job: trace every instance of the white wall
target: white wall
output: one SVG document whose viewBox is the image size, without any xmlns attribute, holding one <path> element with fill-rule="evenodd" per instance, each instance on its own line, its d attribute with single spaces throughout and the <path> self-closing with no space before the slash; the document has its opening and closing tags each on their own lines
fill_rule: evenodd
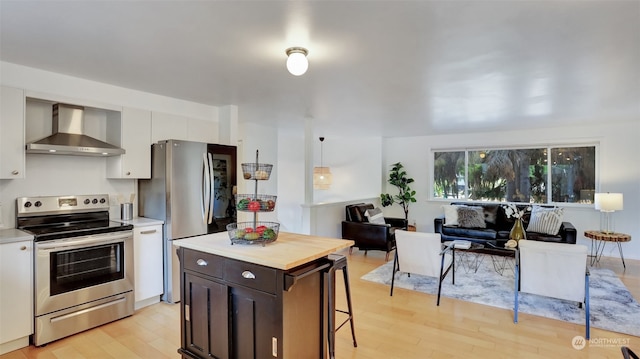
<svg viewBox="0 0 640 359">
<path fill-rule="evenodd" d="M 278 219 L 281 224 L 281 229 L 285 231 L 297 233 L 304 233 L 303 226 L 303 212 L 302 205 L 305 201 L 305 146 L 304 133 L 293 133 L 290 131 L 278 131 L 277 149 L 278 155 L 277 168 L 279 173 L 277 186 L 278 192 L 278 199 L 276 208 L 278 212 Z"/>
<path fill-rule="evenodd" d="M 309 217 L 309 233 L 314 235 L 328 237 L 341 238 L 342 226 L 341 222 L 345 220 L 345 207 L 350 204 L 359 203 L 371 203 L 375 206 L 380 207 L 379 196 L 370 198 L 361 198 L 338 202 L 304 205 L 303 208 Z"/>
<path fill-rule="evenodd" d="M 320 165 L 320 142 L 317 135 L 306 139 L 302 130 L 299 134 L 284 130 L 278 132 L 278 202 L 277 206 L 278 218 L 282 229 L 292 232 L 312 234 L 340 238 L 341 234 L 340 222 L 344 217 L 344 205 L 353 200 L 377 198 L 380 194 L 381 183 L 380 177 L 382 142 L 381 138 L 356 138 L 352 137 L 326 138 L 323 145 L 323 165 L 330 167 L 333 178 L 333 182 L 329 190 L 312 190 L 312 202 L 307 202 L 305 194 L 305 181 L 312 181 L 312 168 Z M 310 141 L 313 154 L 308 158 L 314 158 L 308 167 L 310 171 L 305 178 L 306 141 Z"/>
<path fill-rule="evenodd" d="M 306 203 L 305 189 L 305 148 L 312 148 L 310 169 L 321 162 L 318 135 L 308 139 L 310 147 L 305 142 L 304 132 L 279 131 L 274 128 L 256 124 L 254 119 L 244 119 L 240 108 L 237 115 L 240 120 L 237 143 L 228 143 L 238 145 L 238 163 L 255 161 L 255 151 L 260 149 L 260 163 L 273 163 L 274 169 L 270 181 L 260 181 L 258 193 L 279 195 L 274 213 L 262 213 L 259 219 L 280 222 L 283 230 L 303 233 L 303 208 L 320 203 L 330 204 L 364 198 L 377 198 L 380 192 L 381 138 L 353 138 L 349 136 L 326 139 L 324 147 L 324 163 L 332 168 L 334 182 L 330 190 L 313 190 L 312 203 Z M 171 118 L 191 118 L 219 122 L 219 108 L 156 95 L 64 75 L 0 61 L 1 85 L 26 89 L 31 94 L 38 94 L 94 106 L 116 110 L 120 107 L 129 107 L 150 110 L 163 115 L 172 114 Z M 105 158 L 40 155 L 27 155 L 25 179 L 0 180 L 0 201 L 2 205 L 2 221 L 5 226 L 13 226 L 15 222 L 15 198 L 25 196 L 72 194 L 105 193 L 116 196 L 120 194 L 128 195 L 137 191 L 136 180 L 107 180 Z M 336 210 L 330 216 L 320 215 L 314 223 L 314 228 L 322 228 L 322 232 L 335 237 L 341 237 L 333 219 L 344 217 L 342 205 L 329 205 Z M 238 193 L 254 193 L 254 183 L 239 178 Z M 113 218 L 119 218 L 118 206 L 113 204 L 111 214 Z M 240 220 L 248 220 L 252 217 L 240 213 Z M 328 213 L 324 207 L 320 212 Z"/>
<path fill-rule="evenodd" d="M 256 163 L 256 151 L 258 151 L 259 163 L 266 164 L 272 164 L 273 168 L 269 180 L 261 180 L 257 181 L 257 194 L 278 195 L 278 179 L 281 175 L 278 162 L 278 154 L 277 150 L 278 142 L 278 135 L 275 128 L 251 123 L 241 123 L 239 126 L 239 135 L 237 156 L 239 166 L 243 163 Z M 242 176 L 242 170 L 238 167 L 238 194 L 253 194 L 255 190 L 256 180 L 245 180 Z M 274 212 L 258 213 L 258 220 L 263 221 L 274 221 L 279 222 L 278 215 L 280 208 L 280 203 L 278 198 Z M 238 222 L 249 221 L 253 221 L 253 213 L 247 212 L 238 212 Z M 239 118 L 242 118 L 242 109 L 239 109 Z"/>
<path fill-rule="evenodd" d="M 24 196 L 88 194 L 128 195 L 137 191 L 136 180 L 106 180 L 106 158 L 28 154 L 26 158 L 26 178 L 22 179 L 0 180 L 0 202 L 2 206 L 1 221 L 5 227 L 15 227 L 15 199 Z M 0 62 L 0 85 L 26 89 L 28 93 L 41 93 L 60 98 L 68 99 L 72 102 L 76 99 L 97 106 L 104 104 L 106 108 L 130 107 L 173 114 L 189 118 L 216 122 L 217 128 L 218 108 L 211 106 L 156 95 L 45 71 L 4 62 Z M 112 203 L 110 214 L 114 218 L 119 218 L 120 214 L 117 204 Z"/>
<path fill-rule="evenodd" d="M 412 188 L 417 191 L 417 203 L 411 205 L 409 214 L 410 224 L 415 218 L 419 231 L 433 231 L 433 218 L 442 213 L 441 205 L 449 202 L 429 200 L 430 156 L 432 149 L 441 149 L 490 146 L 545 145 L 549 144 L 600 143 L 598 165 L 599 187 L 595 190 L 605 192 L 622 192 L 624 196 L 624 210 L 613 214 L 615 219 L 615 231 L 632 235 L 632 241 L 621 245 L 626 258 L 640 259 L 640 169 L 636 157 L 640 150 L 640 142 L 638 138 L 640 131 L 640 121 L 620 123 L 608 123 L 603 119 L 603 125 L 529 130 L 524 133 L 516 131 L 436 136 L 389 138 L 384 140 L 384 166 L 400 161 L 404 164 L 409 176 L 416 180 Z M 578 232 L 578 242 L 591 247 L 591 241 L 583 236 L 585 230 L 599 229 L 600 215 L 592 206 L 586 206 L 567 204 L 565 208 L 565 220 L 572 222 Z M 609 243 L 605 249 L 604 256 L 619 257 L 617 248 Z M 398 205 L 384 209 L 385 215 L 397 215 L 403 213 Z M 387 185 L 388 191 L 392 192 L 395 188 Z"/>
<path fill-rule="evenodd" d="M 313 197 L 315 203 L 326 203 L 339 202 L 356 198 L 379 197 L 381 189 L 380 170 L 382 163 L 382 139 L 378 137 L 367 137 L 359 138 L 353 137 L 326 138 L 323 145 L 323 165 L 330 167 L 334 182 L 329 190 L 314 190 Z M 314 148 L 314 166 L 320 166 L 320 142 L 316 137 Z"/>
<path fill-rule="evenodd" d="M 3 221 L 6 227 L 15 227 L 15 199 L 19 197 L 32 196 L 95 194 L 124 195 L 128 199 L 129 195 L 137 191 L 135 180 L 106 180 L 106 158 L 96 157 L 70 156 L 64 156 L 41 154 L 28 154 L 26 162 L 26 175 L 24 179 L 0 180 L 0 199 L 3 203 Z M 111 218 L 120 218 L 119 208 L 115 202 L 111 202 L 110 214 Z M 137 214 L 137 206 L 134 206 L 134 214 Z"/>
<path fill-rule="evenodd" d="M 123 107 L 130 107 L 174 114 L 201 120 L 218 121 L 218 107 L 152 94 L 125 88 L 42 70 L 5 62 L 0 62 L 0 81 L 2 85 L 25 89 L 31 92 L 39 92 L 47 94 L 59 95 L 73 99 L 87 100 L 98 103 L 103 103 Z"/>
<path fill-rule="evenodd" d="M 334 183 L 327 191 L 313 190 L 312 203 L 305 201 L 305 147 L 313 148 L 311 168 L 320 163 L 320 151 L 317 136 L 307 140 L 304 133 L 287 132 L 252 123 L 252 119 L 243 118 L 239 108 L 238 163 L 255 161 L 255 150 L 260 149 L 260 162 L 275 164 L 270 181 L 260 181 L 259 193 L 279 195 L 275 213 L 264 214 L 261 219 L 280 222 L 284 231 L 303 232 L 304 214 L 306 209 L 317 206 L 314 227 L 324 235 L 341 237 L 336 220 L 344 216 L 343 204 L 354 201 L 376 199 L 382 190 L 391 193 L 396 189 L 385 184 L 391 163 L 401 162 L 416 181 L 412 187 L 417 191 L 418 202 L 410 207 L 409 220 L 417 222 L 418 230 L 433 230 L 433 218 L 441 213 L 441 202 L 428 200 L 429 160 L 431 149 L 458 148 L 468 146 L 481 146 L 553 144 L 566 144 L 595 141 L 600 143 L 599 171 L 600 191 L 621 192 L 625 195 L 625 209 L 614 214 L 617 231 L 630 234 L 636 239 L 622 245 L 627 258 L 640 259 L 640 220 L 640 169 L 634 156 L 640 152 L 640 120 L 627 123 L 606 123 L 594 126 L 529 130 L 525 133 L 514 131 L 456 135 L 395 138 L 358 138 L 351 136 L 324 139 L 324 164 L 332 168 Z M 105 158 L 37 155 L 27 155 L 26 171 L 27 179 L 0 180 L 0 202 L 2 206 L 2 220 L 7 227 L 15 225 L 15 198 L 24 196 L 97 193 L 128 194 L 137 190 L 135 180 L 106 180 Z M 101 103 L 159 111 L 197 119 L 218 121 L 219 108 L 142 92 L 7 63 L 0 62 L 0 84 L 40 92 Z M 591 244 L 583 235 L 584 230 L 599 228 L 599 214 L 593 208 L 568 205 L 565 217 L 578 228 L 579 243 Z M 402 217 L 403 213 L 398 204 L 384 209 L 385 215 Z M 239 178 L 239 192 L 254 192 L 253 184 Z M 610 245 L 605 249 L 605 255 L 618 256 L 617 249 Z M 111 213 L 116 219 L 119 214 L 115 205 Z M 305 141 L 314 141 L 311 146 Z"/>
</svg>

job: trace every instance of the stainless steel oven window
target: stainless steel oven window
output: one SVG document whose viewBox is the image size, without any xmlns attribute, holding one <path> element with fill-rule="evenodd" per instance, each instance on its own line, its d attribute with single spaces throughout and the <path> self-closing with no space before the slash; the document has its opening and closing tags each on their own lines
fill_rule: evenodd
<svg viewBox="0 0 640 359">
<path fill-rule="evenodd" d="M 121 279 L 125 276 L 124 246 L 123 242 L 109 244 L 77 249 L 64 250 L 50 253 L 50 295 L 55 295 Z"/>
<path fill-rule="evenodd" d="M 133 234 L 131 230 L 109 233 L 47 241 L 35 242 L 35 285 L 36 315 L 41 315 L 133 290 L 134 271 L 133 264 Z M 60 279 L 61 285 L 65 291 L 53 294 L 57 290 L 50 287 L 58 284 L 57 276 L 58 270 L 58 261 L 60 264 L 72 262 L 69 258 L 73 257 L 75 265 L 73 272 L 82 273 L 85 268 L 80 265 L 80 254 L 100 257 L 105 253 L 109 259 L 109 266 L 114 265 L 114 269 L 109 271 L 112 275 L 122 277 L 93 285 L 89 284 L 91 280 L 99 282 L 94 276 L 87 280 L 77 280 L 81 277 L 67 277 L 67 283 Z M 55 259 L 61 253 L 70 254 L 65 258 Z M 107 280 L 103 270 L 101 278 Z M 85 277 L 91 271 L 84 271 Z M 77 289 L 71 290 L 73 284 Z M 101 249 L 97 251 L 93 251 L 97 248 Z"/>
</svg>

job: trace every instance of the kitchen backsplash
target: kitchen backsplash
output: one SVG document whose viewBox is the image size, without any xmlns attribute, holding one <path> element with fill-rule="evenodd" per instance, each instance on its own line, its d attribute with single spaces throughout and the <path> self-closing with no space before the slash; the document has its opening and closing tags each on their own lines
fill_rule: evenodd
<svg viewBox="0 0 640 359">
<path fill-rule="evenodd" d="M 97 157 L 57 156 L 42 154 L 29 154 L 26 158 L 26 175 L 24 179 L 0 180 L 0 203 L 2 203 L 2 210 L 0 222 L 4 223 L 5 228 L 15 228 L 15 199 L 19 197 L 32 196 L 91 194 L 100 194 L 105 193 L 110 195 L 110 217 L 116 219 L 120 217 L 119 203 L 113 202 L 112 198 L 117 198 L 121 195 L 129 200 L 131 195 L 137 192 L 136 180 L 120 179 L 106 179 L 106 159 Z M 134 215 L 137 215 L 137 203 L 134 203 Z"/>
</svg>

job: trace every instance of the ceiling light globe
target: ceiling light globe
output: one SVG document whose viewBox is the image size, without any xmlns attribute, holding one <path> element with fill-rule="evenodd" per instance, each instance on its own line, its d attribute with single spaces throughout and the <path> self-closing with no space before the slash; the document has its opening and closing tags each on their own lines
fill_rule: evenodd
<svg viewBox="0 0 640 359">
<path fill-rule="evenodd" d="M 307 71 L 308 67 L 308 61 L 306 55 L 306 50 L 302 49 L 293 48 L 287 50 L 288 57 L 286 65 L 288 70 L 292 75 L 299 76 L 303 74 Z"/>
</svg>

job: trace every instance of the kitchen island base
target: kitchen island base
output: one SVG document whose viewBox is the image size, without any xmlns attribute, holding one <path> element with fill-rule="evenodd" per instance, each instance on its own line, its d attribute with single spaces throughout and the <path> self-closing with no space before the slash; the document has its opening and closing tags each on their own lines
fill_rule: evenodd
<svg viewBox="0 0 640 359">
<path fill-rule="evenodd" d="M 181 304 L 182 347 L 178 350 L 183 358 L 251 358 L 266 359 L 278 358 L 313 359 L 326 357 L 325 303 L 324 276 L 331 263 L 323 257 L 289 270 L 277 269 L 181 247 L 178 251 L 181 265 L 183 300 Z"/>
</svg>

